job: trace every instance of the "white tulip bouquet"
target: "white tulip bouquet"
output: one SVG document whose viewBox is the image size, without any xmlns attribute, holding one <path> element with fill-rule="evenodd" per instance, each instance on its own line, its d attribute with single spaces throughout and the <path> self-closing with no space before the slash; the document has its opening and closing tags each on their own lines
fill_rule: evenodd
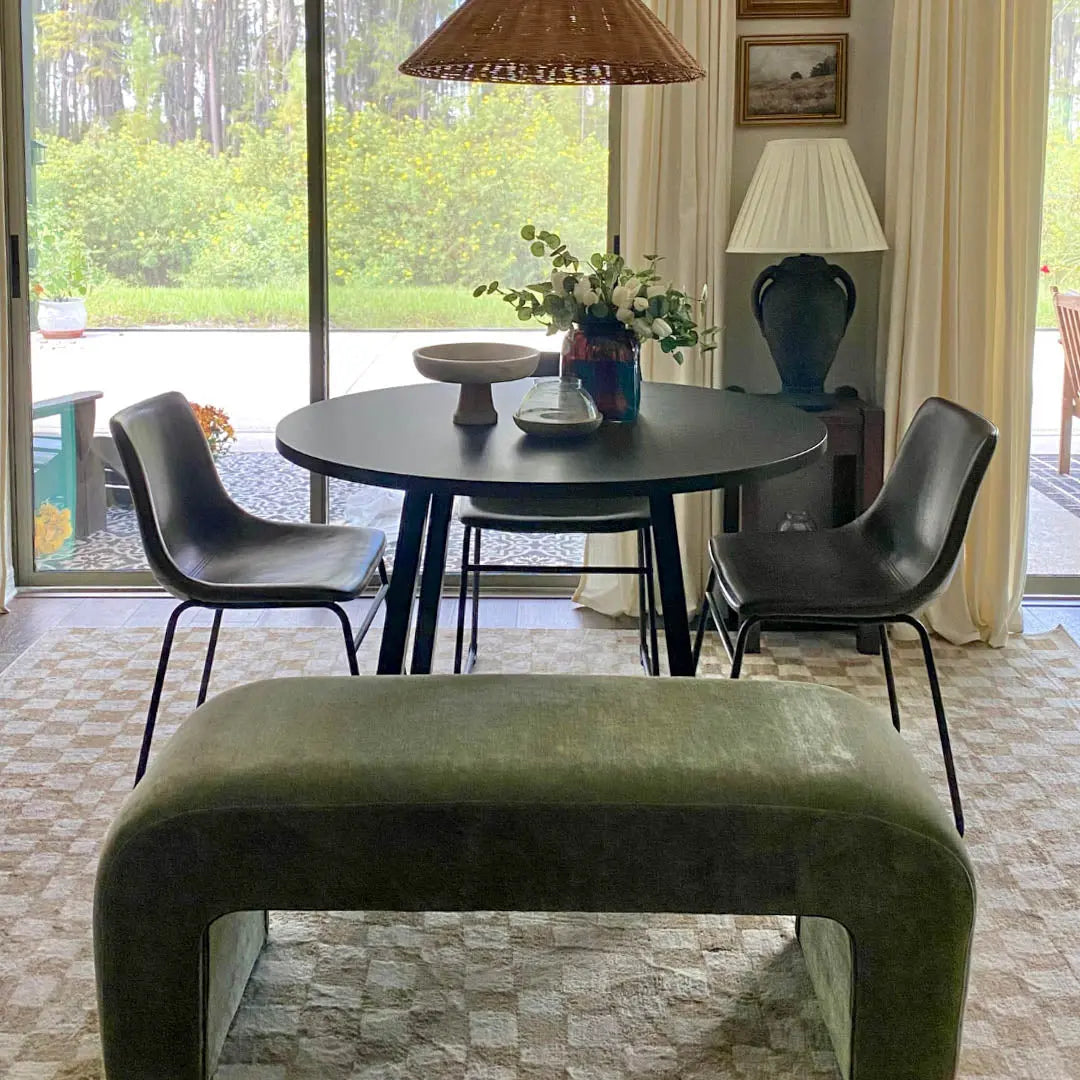
<svg viewBox="0 0 1080 1080">
<path fill-rule="evenodd" d="M 497 293 L 516 308 L 520 321 L 539 320 L 551 334 L 575 325 L 586 328 L 589 324 L 619 322 L 641 342 L 657 340 L 662 351 L 681 363 L 684 359 L 681 349 L 698 346 L 704 351 L 715 349 L 716 326 L 699 330 L 694 308 L 707 299 L 704 288 L 698 302 L 669 283 L 665 285 L 656 269 L 661 256 L 646 256 L 648 264 L 643 270 L 628 269 L 621 255 L 594 253 L 583 269 L 580 260 L 571 254 L 558 235 L 526 224 L 521 231 L 521 238 L 529 243 L 533 256 L 550 258 L 553 267 L 547 280 L 516 289 L 503 290 L 497 280 L 474 288 L 474 297 Z"/>
</svg>

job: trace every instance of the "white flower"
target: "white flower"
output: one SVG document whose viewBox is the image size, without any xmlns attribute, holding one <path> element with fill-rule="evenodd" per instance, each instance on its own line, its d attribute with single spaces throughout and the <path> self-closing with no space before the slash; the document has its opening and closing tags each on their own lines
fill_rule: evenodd
<svg viewBox="0 0 1080 1080">
<path fill-rule="evenodd" d="M 582 276 L 574 285 L 573 294 L 576 300 L 588 307 L 588 303 L 585 298 L 590 295 L 596 296 L 590 281 L 587 277 Z M 591 303 L 596 303 L 594 299 Z"/>
<path fill-rule="evenodd" d="M 615 318 L 622 323 L 628 325 L 633 324 L 635 316 L 632 309 L 625 307 L 619 307 L 615 314 Z"/>
<path fill-rule="evenodd" d="M 636 318 L 632 325 L 639 338 L 643 340 L 649 340 L 653 335 L 652 328 L 648 320 L 640 318 Z"/>
<path fill-rule="evenodd" d="M 567 272 L 559 270 L 552 270 L 550 278 L 553 288 L 553 292 L 557 294 L 563 294 L 565 291 L 565 281 L 568 276 Z"/>
<path fill-rule="evenodd" d="M 647 288 L 646 296 L 650 299 L 659 296 L 665 296 L 668 290 L 666 286 L 654 285 Z"/>
<path fill-rule="evenodd" d="M 643 297 L 638 297 L 633 300 L 632 306 L 634 311 L 640 313 L 646 311 L 648 307 L 648 300 Z"/>
<path fill-rule="evenodd" d="M 616 308 L 625 309 L 630 302 L 633 294 L 630 288 L 625 285 L 617 285 L 612 292 L 612 302 Z"/>
<path fill-rule="evenodd" d="M 651 328 L 653 333 L 659 340 L 670 336 L 673 332 L 671 327 L 663 318 L 658 318 L 653 321 Z"/>
</svg>

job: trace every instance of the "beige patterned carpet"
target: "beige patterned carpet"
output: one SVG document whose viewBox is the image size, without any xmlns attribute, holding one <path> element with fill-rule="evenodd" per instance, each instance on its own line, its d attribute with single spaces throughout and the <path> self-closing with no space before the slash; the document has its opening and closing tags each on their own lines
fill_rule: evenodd
<svg viewBox="0 0 1080 1080">
<path fill-rule="evenodd" d="M 257 966 L 216 1073 L 221 1080 L 555 1080 L 705 1080 L 836 1077 L 835 1062 L 787 920 L 677 916 L 353 913 L 272 916 L 272 942 Z M 981 893 L 961 1075 L 999 1080 L 1073 1080 L 1080 1075 L 1080 728 L 1074 692 L 1080 684 L 1080 651 L 1063 632 L 1015 640 L 1005 651 L 939 646 L 939 658 Z M 0 1074 L 13 1080 L 100 1078 L 89 921 L 97 844 L 130 784 L 159 637 L 155 630 L 71 629 L 49 633 L 0 677 Z M 634 673 L 634 631 L 490 631 L 481 635 L 481 670 Z M 213 690 L 260 677 L 341 670 L 340 638 L 329 630 L 229 630 L 226 623 Z M 878 661 L 856 655 L 847 640 L 773 635 L 749 666 L 749 675 L 827 681 L 885 705 Z M 914 643 L 895 648 L 907 738 L 945 800 L 945 787 L 922 669 Z M 180 631 L 162 717 L 162 738 L 194 699 L 206 630 Z M 706 657 L 706 674 L 723 674 L 716 650 Z M 374 641 L 363 653 L 371 670 Z"/>
</svg>

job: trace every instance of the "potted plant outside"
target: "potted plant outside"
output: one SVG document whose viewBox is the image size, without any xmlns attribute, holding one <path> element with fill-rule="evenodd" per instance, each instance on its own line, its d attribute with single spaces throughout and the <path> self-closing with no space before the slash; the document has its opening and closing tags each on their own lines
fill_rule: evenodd
<svg viewBox="0 0 1080 1080">
<path fill-rule="evenodd" d="M 31 296 L 36 300 L 37 326 L 45 339 L 79 338 L 87 327 L 86 297 L 89 288 L 90 270 L 89 259 L 81 237 L 59 228 L 51 227 L 46 215 L 39 213 L 33 222 L 31 234 L 35 240 L 36 265 L 32 270 Z"/>
</svg>

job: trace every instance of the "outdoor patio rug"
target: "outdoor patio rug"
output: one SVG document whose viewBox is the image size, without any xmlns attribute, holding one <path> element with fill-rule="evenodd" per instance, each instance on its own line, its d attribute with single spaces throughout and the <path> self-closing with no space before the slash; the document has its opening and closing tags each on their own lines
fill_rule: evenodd
<svg viewBox="0 0 1080 1080">
<path fill-rule="evenodd" d="M 309 521 L 310 474 L 274 452 L 228 452 L 218 463 L 219 476 L 231 496 L 249 512 L 274 520 L 304 522 Z M 59 552 L 37 559 L 40 570 L 117 572 L 146 569 L 147 565 L 133 508 L 113 505 L 107 509 L 105 527 L 87 537 L 73 540 Z M 387 559 L 392 563 L 403 492 L 331 479 L 329 486 L 329 521 L 383 529 L 388 537 Z M 513 534 L 484 530 L 483 555 L 488 562 L 551 565 L 575 565 L 583 562 L 584 539 L 581 535 Z M 458 570 L 463 539 L 462 528 L 455 516 L 450 531 L 447 566 L 452 573 Z"/>
<path fill-rule="evenodd" d="M 1032 455 L 1030 462 L 1029 481 L 1032 488 L 1047 496 L 1055 503 L 1075 516 L 1080 517 L 1080 457 L 1073 457 L 1069 476 L 1058 473 L 1058 459 L 1055 455 Z"/>
<path fill-rule="evenodd" d="M 555 1080 L 727 1080 L 731 1078 L 835 1078 L 836 1065 L 787 918 L 535 914 L 374 914 L 275 914 L 271 922 L 272 942 L 258 964 L 224 1051 L 220 1080 Z M 1080 650 L 1062 631 L 1014 640 L 1006 650 L 938 645 L 980 891 L 980 907 L 961 1073 L 964 1078 L 1075 1080 L 1080 1069 L 1080 714 L 1074 702 L 1080 679 Z M 0 1074 L 15 1080 L 84 1080 L 101 1077 L 95 1019 L 90 921 L 95 852 L 130 783 L 159 639 L 158 630 L 72 629 L 48 633 L 0 678 Z M 637 673 L 635 631 L 485 631 L 481 670 Z M 213 690 L 255 678 L 336 671 L 340 650 L 333 630 L 230 630 L 225 626 Z M 885 705 L 878 662 L 855 654 L 848 639 L 771 635 L 763 655 L 749 659 L 749 675 L 828 682 Z M 907 738 L 945 801 L 945 786 L 923 671 L 915 645 L 895 647 Z M 166 692 L 160 740 L 193 702 L 206 630 L 182 630 Z M 725 667 L 711 638 L 704 672 L 719 676 Z M 377 641 L 363 650 L 370 671 Z"/>
</svg>

